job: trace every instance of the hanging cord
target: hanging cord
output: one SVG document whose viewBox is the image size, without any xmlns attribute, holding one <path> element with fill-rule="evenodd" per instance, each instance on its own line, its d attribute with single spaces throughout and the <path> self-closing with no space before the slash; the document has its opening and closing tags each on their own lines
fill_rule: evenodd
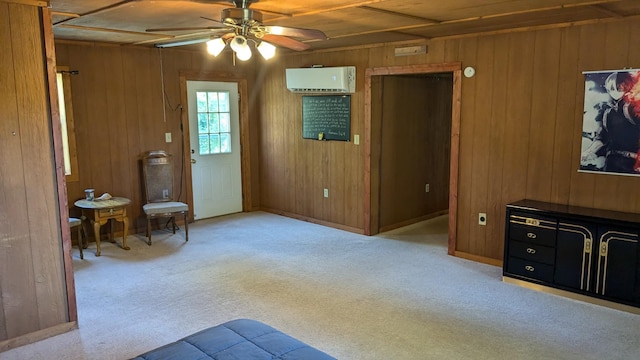
<svg viewBox="0 0 640 360">
<path fill-rule="evenodd" d="M 160 63 L 160 68 L 161 86 L 161 90 L 163 94 L 163 120 L 166 124 L 166 105 L 165 101 L 166 95 L 164 81 L 163 60 L 161 48 L 158 48 L 159 57 Z"/>
<path fill-rule="evenodd" d="M 185 153 L 184 130 L 182 122 L 183 110 L 182 104 L 178 103 L 175 107 L 172 106 L 171 101 L 166 91 L 165 85 L 162 52 L 162 48 L 158 48 L 159 59 L 160 61 L 160 66 L 161 86 L 163 97 L 163 118 L 166 123 L 166 110 L 167 106 L 173 113 L 179 110 L 179 115 L 178 119 L 180 124 L 181 154 L 180 180 L 178 197 L 175 199 L 179 201 L 182 195 L 183 187 L 183 180 L 185 172 L 185 163 L 184 159 Z M 165 227 L 168 227 L 169 222 L 168 221 Z"/>
<path fill-rule="evenodd" d="M 163 96 L 163 116 L 165 116 L 165 123 L 166 121 L 166 107 L 168 106 L 171 111 L 174 112 L 179 109 L 182 110 L 182 105 L 177 103 L 176 107 L 173 107 L 169 98 L 166 91 L 165 87 L 164 76 L 163 65 L 162 48 L 158 48 L 159 55 L 160 61 L 160 66 L 161 84 Z"/>
</svg>

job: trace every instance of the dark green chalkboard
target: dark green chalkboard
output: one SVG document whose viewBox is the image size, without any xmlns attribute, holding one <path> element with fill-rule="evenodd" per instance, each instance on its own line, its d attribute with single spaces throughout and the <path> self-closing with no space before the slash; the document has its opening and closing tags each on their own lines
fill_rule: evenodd
<svg viewBox="0 0 640 360">
<path fill-rule="evenodd" d="M 302 104 L 303 138 L 321 140 L 333 140 L 350 141 L 350 95 L 332 95 L 330 96 L 302 96 Z"/>
</svg>

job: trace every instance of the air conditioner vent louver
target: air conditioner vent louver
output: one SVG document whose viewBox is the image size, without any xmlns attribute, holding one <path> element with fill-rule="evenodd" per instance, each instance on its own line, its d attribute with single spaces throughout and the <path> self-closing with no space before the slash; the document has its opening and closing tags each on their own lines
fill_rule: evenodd
<svg viewBox="0 0 640 360">
<path fill-rule="evenodd" d="M 355 66 L 347 66 L 345 67 L 323 67 L 286 69 L 286 79 L 287 89 L 292 92 L 297 93 L 355 93 L 356 75 L 355 70 Z"/>
</svg>

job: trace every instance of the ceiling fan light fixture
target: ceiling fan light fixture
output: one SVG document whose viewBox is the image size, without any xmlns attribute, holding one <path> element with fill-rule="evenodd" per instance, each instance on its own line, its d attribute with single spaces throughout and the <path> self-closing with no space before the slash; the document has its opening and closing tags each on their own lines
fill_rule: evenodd
<svg viewBox="0 0 640 360">
<path fill-rule="evenodd" d="M 249 48 L 248 42 L 246 38 L 241 35 L 237 35 L 231 40 L 230 45 L 231 47 L 236 53 L 244 50 Z"/>
<path fill-rule="evenodd" d="M 230 45 L 232 49 L 236 54 L 236 56 L 239 60 L 244 61 L 251 59 L 252 54 L 251 50 L 249 46 L 248 41 L 245 37 L 241 35 L 237 35 L 231 40 Z"/>
<path fill-rule="evenodd" d="M 210 54 L 214 56 L 218 56 L 224 49 L 226 45 L 226 44 L 222 38 L 217 38 L 215 39 L 209 40 L 207 43 L 207 50 Z"/>
<path fill-rule="evenodd" d="M 243 48 L 239 51 L 235 51 L 237 59 L 242 60 L 240 61 L 245 61 L 249 60 L 252 56 L 252 54 L 251 50 L 248 46 L 245 48 Z"/>
<path fill-rule="evenodd" d="M 257 47 L 258 50 L 262 56 L 265 60 L 268 60 L 274 57 L 276 53 L 276 47 L 268 42 L 262 41 Z"/>
</svg>

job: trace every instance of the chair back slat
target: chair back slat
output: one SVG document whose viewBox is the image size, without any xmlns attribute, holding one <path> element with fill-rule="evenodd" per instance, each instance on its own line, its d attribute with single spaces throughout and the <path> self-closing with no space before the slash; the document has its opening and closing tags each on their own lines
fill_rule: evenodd
<svg viewBox="0 0 640 360">
<path fill-rule="evenodd" d="M 163 151 L 151 151 L 145 154 L 142 161 L 144 182 L 147 203 L 173 201 L 173 167 L 172 156 Z"/>
</svg>

